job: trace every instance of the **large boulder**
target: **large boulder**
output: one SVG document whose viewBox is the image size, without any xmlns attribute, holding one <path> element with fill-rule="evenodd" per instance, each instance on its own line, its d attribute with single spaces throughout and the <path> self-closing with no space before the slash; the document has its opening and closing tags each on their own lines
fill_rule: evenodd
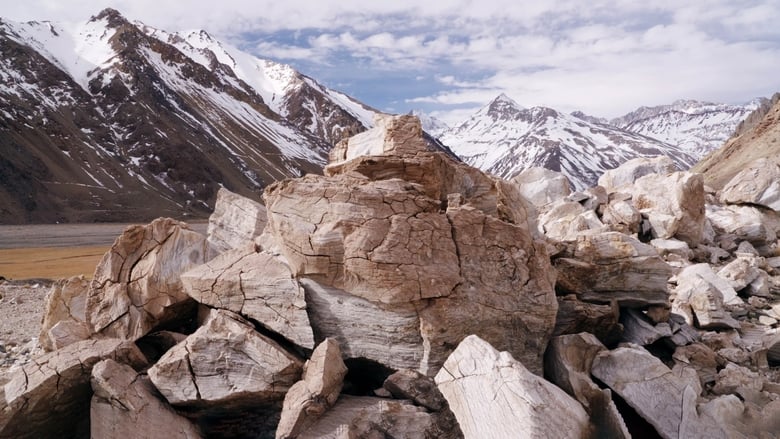
<svg viewBox="0 0 780 439">
<path fill-rule="evenodd" d="M 666 175 L 680 170 L 668 156 L 658 156 L 657 157 L 647 158 L 642 157 L 629 160 L 612 170 L 605 171 L 598 181 L 599 186 L 606 188 L 610 192 L 614 192 L 621 189 L 625 186 L 633 184 L 636 180 L 647 175 L 654 174 Z"/>
<path fill-rule="evenodd" d="M 337 338 L 345 358 L 366 358 L 396 369 L 411 368 L 432 376 L 457 344 L 468 334 L 476 333 L 527 362 L 529 369 L 541 373 L 541 357 L 555 321 L 554 275 L 546 252 L 529 221 L 531 209 L 515 185 L 492 178 L 441 153 L 428 152 L 419 136 L 419 120 L 403 116 L 386 121 L 332 154 L 334 160 L 325 170 L 325 176 L 311 175 L 270 185 L 264 194 L 269 220 L 262 240 L 266 249 L 277 251 L 288 261 L 292 275 L 300 279 L 306 290 L 307 309 L 315 335 Z M 355 325 L 354 311 L 363 311 L 360 323 Z M 325 305 L 335 300 L 340 306 Z"/>
<path fill-rule="evenodd" d="M 267 222 L 266 208 L 258 202 L 231 192 L 224 188 L 220 188 L 217 195 L 214 211 L 209 218 L 207 233 L 207 239 L 214 249 L 220 253 L 235 248 L 242 247 L 261 234 Z"/>
<path fill-rule="evenodd" d="M 15 372 L 8 383 L 4 385 L 4 398 L 0 398 L 0 438 L 76 437 L 89 435 L 89 410 L 92 393 L 90 386 L 90 377 L 93 367 L 102 360 L 111 359 L 140 368 L 146 365 L 146 360 L 143 355 L 133 343 L 116 339 L 79 341 L 35 359 Z"/>
<path fill-rule="evenodd" d="M 668 303 L 667 282 L 672 273 L 672 268 L 661 259 L 653 247 L 643 243 L 632 237 L 618 232 L 608 232 L 595 235 L 581 236 L 574 242 L 567 245 L 564 251 L 555 256 L 554 264 L 558 272 L 558 280 L 556 286 L 559 293 L 576 294 L 581 300 L 604 303 L 609 303 L 615 299 L 621 306 L 644 306 L 654 304 L 662 305 Z"/>
<path fill-rule="evenodd" d="M 702 241 L 705 221 L 705 202 L 703 180 L 701 174 L 686 172 L 676 172 L 668 175 L 650 174 L 640 178 L 631 186 L 627 187 L 626 191 L 632 193 L 632 203 L 642 214 L 647 216 L 651 226 L 654 238 L 666 239 L 674 237 L 687 243 L 691 246 L 696 246 Z"/>
<path fill-rule="evenodd" d="M 652 425 L 660 436 L 667 439 L 674 439 L 688 437 L 727 438 L 727 436 L 716 420 L 697 410 L 698 395 L 695 389 L 698 385 L 698 377 L 696 383 L 690 383 L 674 374 L 663 362 L 642 348 L 633 346 L 619 347 L 612 351 L 602 351 L 595 355 L 592 366 L 592 374 L 621 397 L 643 418 Z"/>
<path fill-rule="evenodd" d="M 733 235 L 737 241 L 747 241 L 756 246 L 762 246 L 776 241 L 777 237 L 776 230 L 771 220 L 758 208 L 751 206 L 738 206 L 732 205 L 720 206 L 707 204 L 706 209 L 706 216 L 713 228 L 716 235 Z"/>
<path fill-rule="evenodd" d="M 142 437 L 146 438 L 157 437 L 175 439 L 194 439 L 204 437 L 198 427 L 188 419 L 180 415 L 160 399 L 154 387 L 147 377 L 140 375 L 129 366 L 107 359 L 99 363 L 93 368 L 91 382 L 94 395 L 91 402 L 90 417 L 90 439 L 104 439 Z"/>
<path fill-rule="evenodd" d="M 571 194 L 571 185 L 567 177 L 561 173 L 541 167 L 532 167 L 524 170 L 510 180 L 510 182 L 516 184 L 519 188 L 522 195 L 537 207 L 542 207 L 558 200 L 561 200 Z"/>
<path fill-rule="evenodd" d="M 302 362 L 272 340 L 256 332 L 250 324 L 237 315 L 227 311 L 217 310 L 210 313 L 205 324 L 183 341 L 167 351 L 147 373 L 157 389 L 172 405 L 205 407 L 226 406 L 238 407 L 255 405 L 282 400 L 289 389 L 300 378 Z"/>
<path fill-rule="evenodd" d="M 145 226 L 136 225 L 128 227 L 103 257 L 97 267 L 87 296 L 86 319 L 90 331 L 108 337 L 135 340 L 145 335 L 152 329 L 172 320 L 181 319 L 184 309 L 191 308 L 194 303 L 183 289 L 180 279 L 182 273 L 209 260 L 212 254 L 204 236 L 189 229 L 186 224 L 167 218 L 160 218 Z"/>
<path fill-rule="evenodd" d="M 46 298 L 39 338 L 39 342 L 45 351 L 52 351 L 81 340 L 87 339 L 90 333 L 86 323 L 86 304 L 87 294 L 90 282 L 83 276 L 76 276 L 56 281 L 53 285 Z"/>
<path fill-rule="evenodd" d="M 466 438 L 484 438 L 515 437 L 522 432 L 522 436 L 528 438 L 547 438 L 553 431 L 557 437 L 576 438 L 587 437 L 591 431 L 588 415 L 580 404 L 558 387 L 531 373 L 508 353 L 498 351 L 477 336 L 469 336 L 463 340 L 447 360 L 435 378 L 437 385 L 449 404 Z"/>
<path fill-rule="evenodd" d="M 276 438 L 294 438 L 314 424 L 319 417 L 334 405 L 342 388 L 347 369 L 342 359 L 338 344 L 332 339 L 325 339 L 314 351 L 311 358 L 304 366 L 303 378 L 292 386 L 285 396 L 280 421 L 276 431 Z"/>
<path fill-rule="evenodd" d="M 299 346 L 309 349 L 314 348 L 314 339 L 307 312 L 304 290 L 293 276 L 289 268 L 280 256 L 261 251 L 257 252 L 250 243 L 242 248 L 229 250 L 203 265 L 194 268 L 181 275 L 181 280 L 187 293 L 198 302 L 214 308 L 226 309 L 258 322 L 267 328 L 281 335 Z"/>
<path fill-rule="evenodd" d="M 760 158 L 750 164 L 748 168 L 738 172 L 724 187 L 720 196 L 721 202 L 732 204 L 744 204 L 759 205 L 780 212 L 780 165 L 776 161 L 765 158 Z"/>
</svg>

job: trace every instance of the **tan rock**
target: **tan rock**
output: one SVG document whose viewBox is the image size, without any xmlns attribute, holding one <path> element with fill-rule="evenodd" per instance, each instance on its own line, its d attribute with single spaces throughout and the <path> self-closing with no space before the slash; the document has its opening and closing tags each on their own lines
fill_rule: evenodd
<svg viewBox="0 0 780 439">
<path fill-rule="evenodd" d="M 78 341 L 88 339 L 90 334 L 86 324 L 86 303 L 89 281 L 83 276 L 76 276 L 56 281 L 47 295 L 39 339 L 39 343 L 46 352 L 58 349 Z"/>
<path fill-rule="evenodd" d="M 590 332 L 600 340 L 612 340 L 617 338 L 623 329 L 618 322 L 620 309 L 616 301 L 608 305 L 602 305 L 579 301 L 574 294 L 564 296 L 558 296 L 558 311 L 556 321 L 552 336 L 558 336 L 568 334 L 576 334 L 582 332 Z"/>
<path fill-rule="evenodd" d="M 620 231 L 624 233 L 638 233 L 642 219 L 641 213 L 630 203 L 622 200 L 618 200 L 607 204 L 602 215 L 601 219 L 604 224 L 611 227 L 616 231 Z"/>
<path fill-rule="evenodd" d="M 727 438 L 726 434 L 715 420 L 703 413 L 697 413 L 697 393 L 691 385 L 676 375 L 658 359 L 644 349 L 637 346 L 620 347 L 612 351 L 603 351 L 597 354 L 593 361 L 592 374 L 619 395 L 643 418 L 653 426 L 661 437 L 669 439 L 690 437 Z"/>
<path fill-rule="evenodd" d="M 146 361 L 142 354 L 133 343 L 116 339 L 79 341 L 37 358 L 16 371 L 4 387 L 4 398 L 0 399 L 0 437 L 11 438 L 69 437 L 87 433 L 89 429 L 89 403 L 91 396 L 90 377 L 93 366 L 103 359 L 109 358 L 138 367 L 144 366 Z"/>
<path fill-rule="evenodd" d="M 402 369 L 390 375 L 383 384 L 383 388 L 387 390 L 394 398 L 409 400 L 420 406 L 424 407 L 432 411 L 440 411 L 448 408 L 447 403 L 443 396 L 438 389 L 435 382 L 432 378 L 413 370 L 406 369 Z"/>
<path fill-rule="evenodd" d="M 704 329 L 716 329 L 739 328 L 740 324 L 724 309 L 724 300 L 721 291 L 714 285 L 701 276 L 696 275 L 684 276 L 678 275 L 678 284 L 675 290 L 675 297 L 672 304 L 672 311 L 685 317 L 687 324 Z"/>
<path fill-rule="evenodd" d="M 310 360 L 306 362 L 302 380 L 295 383 L 285 395 L 281 417 L 276 433 L 276 438 L 294 438 L 307 429 L 334 404 L 339 396 L 347 369 L 341 357 L 341 353 L 337 343 L 332 339 L 325 339 L 314 351 Z"/>
<path fill-rule="evenodd" d="M 761 270 L 759 267 L 760 263 L 758 258 L 754 257 L 737 257 L 717 272 L 718 276 L 726 280 L 733 289 L 737 291 L 741 290 L 746 287 L 760 276 Z"/>
<path fill-rule="evenodd" d="M 242 315 L 258 322 L 267 328 L 283 336 L 299 346 L 310 349 L 314 347 L 314 338 L 307 314 L 304 291 L 282 258 L 266 252 L 256 252 L 251 245 L 242 249 L 229 250 L 203 265 L 194 268 L 181 275 L 181 281 L 187 293 L 197 301 L 211 307 L 225 309 Z"/>
<path fill-rule="evenodd" d="M 409 115 L 394 116 L 381 114 L 376 114 L 374 118 L 374 127 L 340 142 L 331 150 L 330 157 L 331 164 L 336 164 L 362 156 L 379 156 L 389 154 L 399 155 L 416 153 L 427 149 L 422 132 L 422 126 L 419 119 L 415 116 Z"/>
<path fill-rule="evenodd" d="M 591 432 L 588 415 L 579 403 L 556 386 L 531 373 L 507 352 L 499 352 L 477 336 L 469 336 L 463 340 L 447 360 L 435 379 L 439 389 L 447 400 L 466 438 L 515 437 L 520 431 L 526 438 L 547 438 L 552 431 L 559 437 L 585 437 Z"/>
<path fill-rule="evenodd" d="M 169 350 L 147 373 L 155 386 L 172 405 L 197 405 L 201 407 L 227 404 L 236 406 L 282 400 L 286 392 L 300 377 L 302 364 L 300 360 L 287 352 L 275 342 L 254 331 L 253 327 L 237 315 L 226 311 L 218 310 L 211 313 L 206 323 L 181 343 Z"/>
<path fill-rule="evenodd" d="M 702 242 L 705 218 L 703 179 L 701 175 L 687 172 L 676 172 L 668 175 L 651 174 L 637 179 L 634 185 L 627 188 L 632 195 L 632 204 L 642 213 L 647 216 L 652 227 L 654 237 L 665 239 L 674 237 L 687 243 L 691 246 L 695 246 Z"/>
<path fill-rule="evenodd" d="M 667 282 L 672 273 L 672 268 L 661 259 L 653 247 L 642 243 L 632 237 L 616 232 L 609 232 L 596 235 L 579 237 L 577 241 L 567 246 L 566 250 L 556 256 L 554 264 L 558 272 L 558 279 L 556 287 L 560 292 L 576 294 L 580 300 L 607 303 L 616 300 L 622 306 L 644 306 L 654 304 L 662 305 L 668 303 Z"/>
<path fill-rule="evenodd" d="M 635 309 L 626 309 L 621 313 L 620 320 L 624 328 L 622 339 L 623 341 L 639 345 L 646 346 L 651 344 L 663 338 L 671 338 L 673 334 L 669 323 L 655 323 L 643 313 Z"/>
<path fill-rule="evenodd" d="M 207 233 L 207 240 L 219 254 L 231 249 L 243 247 L 261 234 L 267 222 L 267 215 L 265 207 L 258 202 L 231 192 L 223 187 L 218 190 L 214 211 L 209 218 Z"/>
<path fill-rule="evenodd" d="M 128 227 L 103 257 L 96 269 L 88 294 L 86 311 L 87 323 L 90 331 L 104 336 L 135 340 L 143 336 L 153 328 L 167 321 L 182 318 L 182 310 L 192 306 L 193 302 L 183 290 L 179 277 L 181 273 L 208 260 L 211 254 L 205 237 L 188 229 L 185 223 L 161 218 L 146 226 L 137 225 Z"/>
<path fill-rule="evenodd" d="M 747 204 L 763 206 L 780 212 L 780 166 L 776 160 L 770 160 L 766 158 L 760 158 L 738 173 L 724 186 L 720 196 L 721 202 L 732 204 Z"/>
<path fill-rule="evenodd" d="M 160 437 L 176 439 L 191 439 L 205 437 L 191 421 L 177 413 L 157 396 L 156 390 L 147 377 L 141 376 L 129 366 L 108 359 L 94 365 L 91 382 L 94 395 L 92 399 L 89 419 L 90 423 L 90 438 L 95 439 L 104 439 L 142 437 Z"/>
<path fill-rule="evenodd" d="M 747 392 L 760 392 L 764 386 L 765 381 L 759 374 L 741 366 L 729 362 L 725 367 L 718 372 L 715 384 L 712 389 L 713 393 L 719 395 L 740 393 L 744 395 Z"/>
</svg>

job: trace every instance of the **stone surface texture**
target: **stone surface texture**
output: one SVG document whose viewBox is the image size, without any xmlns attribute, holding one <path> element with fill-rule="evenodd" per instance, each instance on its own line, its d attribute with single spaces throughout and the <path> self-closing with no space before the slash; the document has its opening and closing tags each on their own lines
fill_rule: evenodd
<svg viewBox="0 0 780 439">
<path fill-rule="evenodd" d="M 231 249 L 242 247 L 261 234 L 267 222 L 266 209 L 261 203 L 234 193 L 222 187 L 218 190 L 214 211 L 210 216 L 207 231 L 207 239 L 216 252 L 221 253 Z"/>
<path fill-rule="evenodd" d="M 45 308 L 39 338 L 40 345 L 48 352 L 58 349 L 78 341 L 87 339 L 90 333 L 86 323 L 86 303 L 89 281 L 83 276 L 75 276 L 68 279 L 62 279 L 54 283 L 46 299 Z"/>
</svg>

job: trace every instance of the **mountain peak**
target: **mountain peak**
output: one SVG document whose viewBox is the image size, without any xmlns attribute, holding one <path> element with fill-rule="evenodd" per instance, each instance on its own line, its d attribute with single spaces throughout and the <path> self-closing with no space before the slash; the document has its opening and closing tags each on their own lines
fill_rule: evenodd
<svg viewBox="0 0 780 439">
<path fill-rule="evenodd" d="M 98 14 L 90 18 L 89 22 L 94 22 L 102 20 L 106 20 L 111 27 L 117 27 L 123 24 L 128 23 L 128 20 L 117 10 L 109 7 L 104 9 Z"/>
<path fill-rule="evenodd" d="M 524 108 L 514 100 L 504 93 L 500 93 L 496 98 L 494 98 L 488 106 L 499 105 L 508 105 L 514 107 L 518 109 L 522 109 Z"/>
</svg>

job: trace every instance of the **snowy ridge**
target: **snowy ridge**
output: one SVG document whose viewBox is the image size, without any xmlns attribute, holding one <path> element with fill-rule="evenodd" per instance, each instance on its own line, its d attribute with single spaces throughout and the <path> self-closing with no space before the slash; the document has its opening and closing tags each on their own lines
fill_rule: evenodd
<svg viewBox="0 0 780 439">
<path fill-rule="evenodd" d="M 446 132 L 450 130 L 451 128 L 446 122 L 429 115 L 419 110 L 414 110 L 410 113 L 420 119 L 423 130 L 425 131 L 435 138 L 439 138 Z"/>
<path fill-rule="evenodd" d="M 445 133 L 440 139 L 469 164 L 504 178 L 510 178 L 528 167 L 540 166 L 565 173 L 576 188 L 581 189 L 594 185 L 599 176 L 606 170 L 611 169 L 630 159 L 643 156 L 668 155 L 682 167 L 687 168 L 695 163 L 695 159 L 679 148 L 642 135 L 625 131 L 608 125 L 590 121 L 545 107 L 524 108 L 505 95 L 501 95 L 477 112 L 467 120 Z"/>
<path fill-rule="evenodd" d="M 679 146 L 683 150 L 694 156 L 698 161 L 708 153 L 722 146 L 734 131 L 739 123 L 760 106 L 764 99 L 755 99 L 747 103 L 740 105 L 719 104 L 689 100 L 679 100 L 670 105 L 651 107 L 642 107 L 624 116 L 611 120 L 611 124 L 629 131 L 655 138 L 663 142 Z"/>
</svg>

